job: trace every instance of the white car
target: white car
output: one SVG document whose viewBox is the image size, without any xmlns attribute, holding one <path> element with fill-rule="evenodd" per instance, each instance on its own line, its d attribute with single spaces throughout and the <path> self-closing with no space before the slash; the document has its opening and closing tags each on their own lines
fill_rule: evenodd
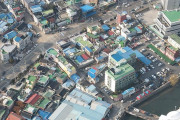
<svg viewBox="0 0 180 120">
<path fill-rule="evenodd" d="M 162 66 L 162 63 L 159 63 L 158 65 L 159 67 Z"/>
<path fill-rule="evenodd" d="M 156 76 L 154 75 L 151 76 L 155 79 L 156 79 Z"/>
<path fill-rule="evenodd" d="M 149 66 L 153 69 L 154 69 L 154 66 L 152 65 Z"/>
<path fill-rule="evenodd" d="M 156 58 L 152 60 L 152 62 L 156 62 L 157 60 L 157 58 Z"/>
</svg>

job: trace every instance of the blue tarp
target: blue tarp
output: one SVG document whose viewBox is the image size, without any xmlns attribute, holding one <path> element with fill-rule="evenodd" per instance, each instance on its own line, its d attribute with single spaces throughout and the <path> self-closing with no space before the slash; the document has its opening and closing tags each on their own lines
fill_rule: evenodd
<svg viewBox="0 0 180 120">
<path fill-rule="evenodd" d="M 83 13 L 86 13 L 93 10 L 95 8 L 89 5 L 85 5 L 80 7 Z"/>
<path fill-rule="evenodd" d="M 76 83 L 79 83 L 77 82 L 81 79 L 80 78 L 77 74 L 73 74 L 73 76 L 72 74 L 70 78 Z"/>
<path fill-rule="evenodd" d="M 9 32 L 6 34 L 4 36 L 5 39 L 12 39 L 13 38 L 18 34 L 14 31 L 10 31 L 12 32 Z"/>
<path fill-rule="evenodd" d="M 51 113 L 41 110 L 39 110 L 38 113 L 41 117 L 43 120 L 48 120 L 49 116 L 50 118 Z"/>
<path fill-rule="evenodd" d="M 110 28 L 109 29 L 108 25 L 104 24 L 103 26 L 102 24 L 102 28 L 104 31 L 108 31 Z"/>
<path fill-rule="evenodd" d="M 151 64 L 151 60 L 150 60 L 147 58 L 137 50 L 133 51 L 135 52 L 137 58 L 140 60 L 147 66 Z"/>
<path fill-rule="evenodd" d="M 133 87 L 132 87 L 128 89 L 123 92 L 122 95 L 124 95 L 128 94 L 132 91 L 134 90 L 135 92 L 135 88 Z"/>
<path fill-rule="evenodd" d="M 89 76 L 94 79 L 96 76 L 95 72 L 96 74 L 96 70 L 92 68 L 88 71 L 88 76 Z"/>
<path fill-rule="evenodd" d="M 79 63 L 81 63 L 85 60 L 80 56 L 77 56 L 76 59 Z"/>
</svg>

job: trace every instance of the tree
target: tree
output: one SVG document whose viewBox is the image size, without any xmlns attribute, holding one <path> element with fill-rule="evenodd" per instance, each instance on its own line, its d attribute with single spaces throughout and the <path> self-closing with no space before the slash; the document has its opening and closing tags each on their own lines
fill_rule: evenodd
<svg viewBox="0 0 180 120">
<path fill-rule="evenodd" d="M 179 82 L 179 76 L 176 74 L 174 74 L 170 76 L 169 80 L 171 85 L 174 86 Z"/>
</svg>

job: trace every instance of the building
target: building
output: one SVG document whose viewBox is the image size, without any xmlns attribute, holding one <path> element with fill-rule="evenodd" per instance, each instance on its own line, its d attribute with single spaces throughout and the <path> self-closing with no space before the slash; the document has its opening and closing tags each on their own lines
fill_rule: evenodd
<svg viewBox="0 0 180 120">
<path fill-rule="evenodd" d="M 122 23 L 125 19 L 126 21 L 127 12 L 123 11 L 125 12 L 119 13 L 117 13 L 116 22 L 118 24 Z"/>
<path fill-rule="evenodd" d="M 112 67 L 108 67 L 110 68 L 106 71 L 105 72 L 105 85 L 114 92 L 115 92 L 126 87 L 131 84 L 135 82 L 136 81 L 136 77 L 135 70 L 131 65 L 129 65 L 125 59 L 122 59 L 119 61 L 119 65 L 116 65 Z"/>
<path fill-rule="evenodd" d="M 7 120 L 26 120 L 24 118 L 19 115 L 15 114 L 17 113 L 11 112 L 6 119 Z"/>
<path fill-rule="evenodd" d="M 156 44 L 155 43 L 155 47 L 158 49 L 165 55 L 173 61 L 180 56 L 180 49 L 176 48 L 170 44 L 165 43 L 161 42 L 160 42 Z"/>
<path fill-rule="evenodd" d="M 86 120 L 102 120 L 107 115 L 111 108 L 112 107 L 111 104 L 108 103 L 104 101 L 100 101 L 96 100 L 96 98 L 86 93 L 81 91 L 81 90 L 75 88 L 66 98 L 62 103 L 52 114 L 49 118 L 49 120 L 63 120 L 67 119 L 68 120 L 73 119 L 75 118 L 81 120 L 79 119 Z"/>
<path fill-rule="evenodd" d="M 131 65 L 133 65 L 136 61 L 136 55 L 132 49 L 128 47 L 126 47 L 119 49 L 115 49 L 113 52 L 109 53 L 108 63 L 108 67 L 111 67 L 109 68 L 116 66 L 117 66 L 122 62 L 121 59 L 125 59 L 127 62 L 128 63 Z"/>
<path fill-rule="evenodd" d="M 76 71 L 76 70 L 74 66 L 70 63 L 62 56 L 58 56 L 55 60 L 55 62 L 57 62 L 59 66 L 60 67 L 64 70 L 69 77 L 77 72 Z"/>
<path fill-rule="evenodd" d="M 22 34 L 18 34 L 17 36 L 13 38 L 13 42 L 17 47 L 19 51 L 22 50 L 31 42 L 32 34 L 31 32 L 29 32 Z"/>
<path fill-rule="evenodd" d="M 96 11 L 93 9 L 95 8 L 89 5 L 83 5 L 85 6 L 81 6 L 80 8 L 82 12 L 82 17 L 85 19 L 92 16 L 92 15 L 96 14 Z"/>
<path fill-rule="evenodd" d="M 3 62 L 8 62 L 8 60 L 10 60 L 16 52 L 17 47 L 15 46 L 17 45 L 5 44 L 1 47 L 1 53 L 0 51 L 1 59 Z"/>
<path fill-rule="evenodd" d="M 170 10 L 179 9 L 180 7 L 180 0 L 161 0 L 162 5 L 165 10 Z"/>
<path fill-rule="evenodd" d="M 158 35 L 159 33 L 161 37 L 167 36 L 173 34 L 180 34 L 180 20 L 179 22 L 180 16 L 180 11 L 178 10 L 174 10 L 170 11 L 165 11 L 159 12 L 157 19 L 155 21 L 156 24 L 153 26 L 156 31 L 158 31 Z"/>
<path fill-rule="evenodd" d="M 15 1 L 15 2 L 12 0 L 5 0 L 4 2 L 8 9 L 14 16 L 17 21 L 21 21 L 24 17 L 24 9 L 23 5 L 19 2 Z"/>
<path fill-rule="evenodd" d="M 38 85 L 39 83 L 39 85 L 44 87 L 47 86 L 48 82 L 49 84 L 49 77 L 44 75 L 40 76 L 40 77 L 37 83 Z"/>
<path fill-rule="evenodd" d="M 174 34 L 173 34 L 169 36 L 168 39 L 168 43 L 172 45 L 174 47 L 178 49 L 180 49 L 180 37 L 178 35 Z"/>
</svg>

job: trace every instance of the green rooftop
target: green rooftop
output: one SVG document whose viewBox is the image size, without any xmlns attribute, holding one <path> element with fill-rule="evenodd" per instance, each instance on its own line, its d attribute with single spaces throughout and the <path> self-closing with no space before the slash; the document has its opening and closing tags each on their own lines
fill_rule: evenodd
<svg viewBox="0 0 180 120">
<path fill-rule="evenodd" d="M 13 100 L 9 99 L 8 100 L 6 104 L 7 106 L 11 106 L 13 104 Z"/>
<path fill-rule="evenodd" d="M 121 70 L 119 73 L 115 74 L 109 69 L 110 70 L 104 71 L 107 73 L 116 80 L 120 80 L 119 79 L 124 77 L 133 72 L 135 72 L 135 70 L 132 66 L 127 63 L 125 64 L 124 64 L 118 67 L 119 70 Z"/>
<path fill-rule="evenodd" d="M 35 82 L 36 78 L 37 77 L 29 75 L 28 78 L 29 81 L 31 82 Z"/>
<path fill-rule="evenodd" d="M 7 53 L 3 48 L 2 50 L 2 54 L 6 54 Z"/>
<path fill-rule="evenodd" d="M 45 109 L 45 108 L 50 101 L 50 100 L 46 98 L 42 100 L 38 106 L 43 109 Z"/>
<path fill-rule="evenodd" d="M 58 56 L 58 60 L 64 64 L 66 64 L 64 65 L 68 64 L 67 60 L 62 56 L 60 56 L 62 55 Z"/>
<path fill-rule="evenodd" d="M 180 21 L 180 11 L 172 10 L 174 11 L 163 11 L 163 12 L 168 19 L 172 22 Z"/>
<path fill-rule="evenodd" d="M 33 114 L 36 112 L 37 112 L 38 109 L 33 106 L 29 104 L 27 104 L 24 110 L 26 112 Z"/>
<path fill-rule="evenodd" d="M 173 34 L 169 36 L 171 37 L 171 38 L 179 44 L 180 44 L 180 38 L 177 34 Z"/>
<path fill-rule="evenodd" d="M 41 76 L 38 82 L 42 84 L 46 84 L 48 82 L 49 78 L 50 77 L 45 76 Z"/>
<path fill-rule="evenodd" d="M 41 64 L 39 63 L 37 63 L 33 66 L 36 68 Z"/>
<path fill-rule="evenodd" d="M 148 47 L 150 48 L 157 54 L 167 62 L 171 64 L 172 65 L 176 62 L 174 61 L 173 61 L 165 55 L 154 46 L 155 45 L 149 44 Z"/>
<path fill-rule="evenodd" d="M 6 111 L 4 109 L 0 111 L 0 117 L 2 120 L 2 118 Z"/>
<path fill-rule="evenodd" d="M 86 40 L 85 39 L 84 41 L 82 36 L 78 36 L 80 37 L 75 38 L 75 41 L 82 45 L 83 47 L 88 46 L 90 49 L 93 45 L 90 41 Z"/>
<path fill-rule="evenodd" d="M 51 98 L 55 92 L 53 90 L 50 90 L 46 91 L 43 95 L 43 97 L 47 98 Z"/>
<path fill-rule="evenodd" d="M 52 55 L 57 56 L 58 54 L 58 53 L 55 49 L 51 48 L 49 49 L 48 49 L 47 53 L 48 53 Z"/>
<path fill-rule="evenodd" d="M 99 38 L 99 35 L 95 35 L 90 33 L 87 33 L 87 37 L 88 36 L 91 38 L 95 39 Z"/>
<path fill-rule="evenodd" d="M 53 9 L 50 9 L 42 12 L 43 16 L 46 16 L 50 14 L 54 13 Z"/>
</svg>

